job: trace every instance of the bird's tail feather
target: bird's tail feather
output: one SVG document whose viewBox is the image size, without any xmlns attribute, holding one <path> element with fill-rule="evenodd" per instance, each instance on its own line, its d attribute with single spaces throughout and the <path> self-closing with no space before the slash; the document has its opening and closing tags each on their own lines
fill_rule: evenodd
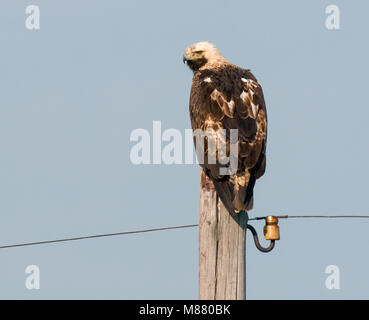
<svg viewBox="0 0 369 320">
<path fill-rule="evenodd" d="M 243 210 L 247 211 L 253 209 L 253 196 L 251 190 L 251 195 L 247 193 L 247 189 L 240 190 L 237 192 L 234 191 L 234 185 L 227 180 L 217 180 L 210 178 L 212 179 L 217 193 L 227 210 L 232 214 L 241 212 Z"/>
</svg>

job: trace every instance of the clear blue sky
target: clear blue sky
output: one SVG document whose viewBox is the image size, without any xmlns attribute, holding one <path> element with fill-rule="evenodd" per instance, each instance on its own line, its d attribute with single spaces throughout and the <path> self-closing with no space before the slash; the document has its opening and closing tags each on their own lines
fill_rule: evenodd
<svg viewBox="0 0 369 320">
<path fill-rule="evenodd" d="M 188 108 L 191 73 L 181 62 L 185 47 L 197 41 L 208 40 L 216 44 L 225 57 L 237 65 L 250 68 L 263 86 L 268 110 L 269 124 L 266 175 L 258 181 L 255 190 L 255 204 L 250 216 L 273 214 L 369 214 L 367 182 L 369 178 L 369 156 L 367 138 L 369 134 L 368 62 L 369 48 L 367 39 L 369 6 L 367 1 L 182 1 L 83 1 L 79 0 L 47 1 L 3 0 L 0 7 L 1 64 L 0 81 L 0 245 L 5 244 L 154 227 L 197 223 L 199 184 L 199 167 L 195 165 L 133 165 L 128 155 L 133 144 L 129 140 L 130 132 L 137 128 L 152 129 L 152 120 L 161 120 L 163 129 L 172 128 L 183 130 L 190 127 Z M 49 299 L 197 299 L 198 253 L 197 229 L 178 230 L 32 247 L 0 250 L 0 298 Z M 368 299 L 369 276 L 368 241 L 369 220 L 285 220 L 280 222 L 281 238 L 272 253 L 262 254 L 256 250 L 249 233 L 247 247 L 247 298 L 252 299 L 338 299 L 351 298 Z M 25 28 L 25 7 L 30 4 L 40 5 L 41 30 L 33 32 Z M 330 4 L 337 4 L 341 11 L 341 30 L 330 31 L 325 28 L 325 7 Z M 341 290 L 325 289 L 325 267 L 334 264 L 341 269 Z M 25 285 L 27 265 L 38 265 L 41 273 L 41 290 L 27 290 Z M 253 223 L 261 234 L 262 222 Z"/>
</svg>

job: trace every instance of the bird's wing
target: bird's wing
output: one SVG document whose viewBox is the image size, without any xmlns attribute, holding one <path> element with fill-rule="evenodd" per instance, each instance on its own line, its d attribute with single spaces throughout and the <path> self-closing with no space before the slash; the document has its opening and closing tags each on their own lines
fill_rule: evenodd
<svg viewBox="0 0 369 320">
<path fill-rule="evenodd" d="M 220 70 L 207 70 L 195 74 L 190 99 L 190 109 L 191 121 L 193 129 L 212 130 L 226 129 L 227 139 L 227 152 L 229 152 L 231 142 L 229 129 L 238 129 L 238 163 L 237 172 L 228 176 L 220 174 L 219 168 L 225 166 L 219 163 L 211 164 L 206 162 L 201 165 L 214 183 L 219 195 L 230 212 L 249 209 L 252 204 L 253 187 L 256 179 L 264 174 L 266 162 L 265 158 L 267 129 L 267 120 L 266 109 L 262 89 L 257 81 L 250 71 L 233 66 Z M 205 146 L 205 159 L 209 149 Z"/>
</svg>

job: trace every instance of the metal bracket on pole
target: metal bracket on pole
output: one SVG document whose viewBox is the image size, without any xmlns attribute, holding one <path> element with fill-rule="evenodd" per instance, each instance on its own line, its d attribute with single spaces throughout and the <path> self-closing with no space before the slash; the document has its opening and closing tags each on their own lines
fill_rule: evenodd
<svg viewBox="0 0 369 320">
<path fill-rule="evenodd" d="M 264 236 L 266 240 L 270 240 L 270 244 L 268 247 L 264 247 L 260 244 L 257 233 L 254 227 L 248 224 L 247 227 L 252 233 L 253 234 L 254 242 L 258 250 L 262 252 L 269 252 L 274 248 L 275 244 L 275 240 L 279 240 L 280 239 L 279 235 L 278 218 L 274 216 L 269 216 L 265 218 L 266 225 L 265 223 L 264 230 Z"/>
</svg>

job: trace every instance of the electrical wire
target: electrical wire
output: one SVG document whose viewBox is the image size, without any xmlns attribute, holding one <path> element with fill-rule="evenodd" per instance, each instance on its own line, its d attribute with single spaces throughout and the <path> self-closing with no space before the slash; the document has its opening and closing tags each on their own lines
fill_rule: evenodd
<svg viewBox="0 0 369 320">
<path fill-rule="evenodd" d="M 198 224 L 192 224 L 190 225 L 185 225 L 164 227 L 147 229 L 140 230 L 111 233 L 100 234 L 83 236 L 73 237 L 42 241 L 21 243 L 15 244 L 1 245 L 0 249 L 12 248 L 17 247 L 33 246 L 38 245 L 55 243 L 81 240 L 106 237 L 126 235 L 134 234 L 151 232 L 169 230 L 198 227 Z M 281 215 L 276 217 L 280 219 L 295 218 L 369 218 L 369 216 L 363 215 Z M 255 217 L 248 219 L 249 221 L 258 220 L 262 220 L 267 218 L 265 215 L 260 217 Z"/>
<path fill-rule="evenodd" d="M 279 219 L 296 218 L 369 218 L 369 216 L 363 215 L 281 215 L 279 216 L 275 216 Z M 254 220 L 262 220 L 268 218 L 265 216 L 261 216 L 263 217 L 258 217 L 250 218 L 249 221 Z"/>
<path fill-rule="evenodd" d="M 69 238 L 65 238 L 52 240 L 41 241 L 15 244 L 5 245 L 0 246 L 0 249 L 19 247 L 30 246 L 36 245 L 47 244 L 61 242 L 81 240 L 87 239 L 107 237 L 124 235 L 141 233 L 158 231 L 178 229 L 195 227 L 199 225 L 195 224 L 194 225 L 190 225 L 174 226 L 168 227 L 156 228 L 141 230 L 122 232 L 102 234 L 83 236 Z"/>
</svg>

